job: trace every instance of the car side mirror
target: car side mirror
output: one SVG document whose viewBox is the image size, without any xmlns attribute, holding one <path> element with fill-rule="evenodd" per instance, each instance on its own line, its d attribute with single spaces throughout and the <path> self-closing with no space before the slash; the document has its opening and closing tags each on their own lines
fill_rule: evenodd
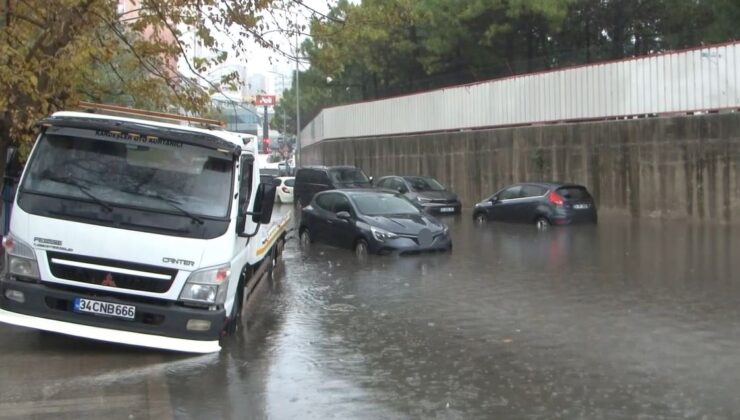
<svg viewBox="0 0 740 420">
<path fill-rule="evenodd" d="M 337 218 L 344 220 L 348 220 L 351 219 L 351 215 L 349 212 L 345 211 L 341 211 L 337 213 L 336 214 Z"/>
<path fill-rule="evenodd" d="M 374 179 L 373 176 L 369 176 L 368 179 L 370 184 L 373 184 Z"/>
<path fill-rule="evenodd" d="M 499 200 L 498 196 L 495 196 L 491 198 L 490 201 L 493 204 L 497 203 Z"/>
<path fill-rule="evenodd" d="M 408 189 L 407 188 L 402 186 L 403 187 L 399 187 L 398 190 L 399 193 L 404 194 L 408 193 Z"/>
</svg>

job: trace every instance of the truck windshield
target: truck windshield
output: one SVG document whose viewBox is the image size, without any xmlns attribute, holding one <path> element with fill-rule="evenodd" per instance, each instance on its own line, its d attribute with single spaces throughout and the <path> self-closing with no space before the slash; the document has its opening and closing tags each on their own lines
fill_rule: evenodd
<svg viewBox="0 0 740 420">
<path fill-rule="evenodd" d="M 107 140 L 55 135 L 45 135 L 40 139 L 20 191 L 96 202 L 109 211 L 116 205 L 130 206 L 158 211 L 179 213 L 192 217 L 196 215 L 223 218 L 228 215 L 232 179 L 233 163 L 229 154 L 201 147 L 179 143 L 149 144 L 138 144 L 123 140 Z"/>
</svg>

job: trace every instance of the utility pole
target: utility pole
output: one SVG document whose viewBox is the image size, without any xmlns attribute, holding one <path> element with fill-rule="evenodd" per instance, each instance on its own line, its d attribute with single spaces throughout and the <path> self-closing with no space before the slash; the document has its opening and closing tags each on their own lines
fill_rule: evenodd
<svg viewBox="0 0 740 420">
<path fill-rule="evenodd" d="M 295 70 L 296 88 L 296 167 L 301 167 L 301 136 L 300 127 L 301 129 L 300 120 L 300 98 L 299 75 L 299 56 L 298 31 L 296 28 L 295 35 L 295 42 L 296 46 L 295 55 L 296 66 Z"/>
</svg>

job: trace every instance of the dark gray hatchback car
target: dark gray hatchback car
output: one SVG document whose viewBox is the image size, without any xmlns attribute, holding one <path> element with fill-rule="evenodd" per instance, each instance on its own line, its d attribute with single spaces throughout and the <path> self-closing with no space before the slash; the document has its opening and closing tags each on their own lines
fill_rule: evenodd
<svg viewBox="0 0 740 420">
<path fill-rule="evenodd" d="M 430 177 L 418 176 L 385 176 L 374 183 L 376 187 L 396 191 L 404 195 L 426 211 L 443 214 L 461 213 L 461 203 L 457 195 L 450 191 L 435 179 Z"/>
<path fill-rule="evenodd" d="M 473 213 L 474 220 L 480 224 L 490 220 L 494 221 L 518 223 L 534 223 L 537 227 L 542 229 L 552 225 L 565 225 L 579 223 L 597 223 L 598 219 L 597 211 L 593 198 L 584 186 L 574 184 L 546 183 L 526 183 L 511 185 L 499 191 L 485 200 L 475 205 Z"/>
</svg>

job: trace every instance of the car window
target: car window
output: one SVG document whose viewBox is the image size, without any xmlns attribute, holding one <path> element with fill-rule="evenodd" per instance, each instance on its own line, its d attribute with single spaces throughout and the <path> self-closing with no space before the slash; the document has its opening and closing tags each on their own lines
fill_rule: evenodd
<svg viewBox="0 0 740 420">
<path fill-rule="evenodd" d="M 389 186 L 390 178 L 383 178 L 385 179 L 381 179 L 377 184 L 378 187 L 381 188 L 389 188 Z"/>
<path fill-rule="evenodd" d="M 590 195 L 586 189 L 586 188 L 579 186 L 574 186 L 570 187 L 564 187 L 557 189 L 557 193 L 567 200 L 577 200 L 586 199 L 590 198 Z"/>
<path fill-rule="evenodd" d="M 544 195 L 547 191 L 547 189 L 543 187 L 535 185 L 524 185 L 521 190 L 520 196 L 525 198 L 534 197 L 539 197 Z"/>
<path fill-rule="evenodd" d="M 311 173 L 309 170 L 305 169 L 300 169 L 296 174 L 296 180 L 300 180 L 302 184 L 306 184 L 311 182 Z"/>
<path fill-rule="evenodd" d="M 336 183 L 342 184 L 351 183 L 369 183 L 369 179 L 360 169 L 354 168 L 337 168 L 329 170 L 329 175 L 332 181 Z"/>
<path fill-rule="evenodd" d="M 314 183 L 324 185 L 330 185 L 330 182 L 328 174 L 324 171 L 323 170 L 321 171 L 317 171 L 316 173 L 316 177 Z"/>
<path fill-rule="evenodd" d="M 331 194 L 324 194 L 317 196 L 316 201 L 316 205 L 320 208 L 327 211 L 333 211 L 335 201 L 338 194 L 334 194 L 330 193 Z"/>
<path fill-rule="evenodd" d="M 286 179 L 288 180 L 284 180 L 284 185 L 288 186 L 289 187 L 293 187 L 295 183 L 295 179 Z"/>
<path fill-rule="evenodd" d="M 411 185 L 414 190 L 419 192 L 428 191 L 444 191 L 445 187 L 436 180 L 432 178 L 426 177 L 407 177 L 406 179 Z"/>
<path fill-rule="evenodd" d="M 508 188 L 499 194 L 499 200 L 504 200 L 511 199 L 520 198 L 521 188 L 521 186 L 516 186 Z"/>
<path fill-rule="evenodd" d="M 404 186 L 404 184 L 397 178 L 392 178 L 389 183 L 389 187 L 388 188 L 396 191 L 400 191 Z"/>
<path fill-rule="evenodd" d="M 334 205 L 334 213 L 340 213 L 338 212 L 344 211 L 350 213 L 352 212 L 351 205 L 349 201 L 345 196 L 337 194 L 337 196 Z"/>
</svg>

